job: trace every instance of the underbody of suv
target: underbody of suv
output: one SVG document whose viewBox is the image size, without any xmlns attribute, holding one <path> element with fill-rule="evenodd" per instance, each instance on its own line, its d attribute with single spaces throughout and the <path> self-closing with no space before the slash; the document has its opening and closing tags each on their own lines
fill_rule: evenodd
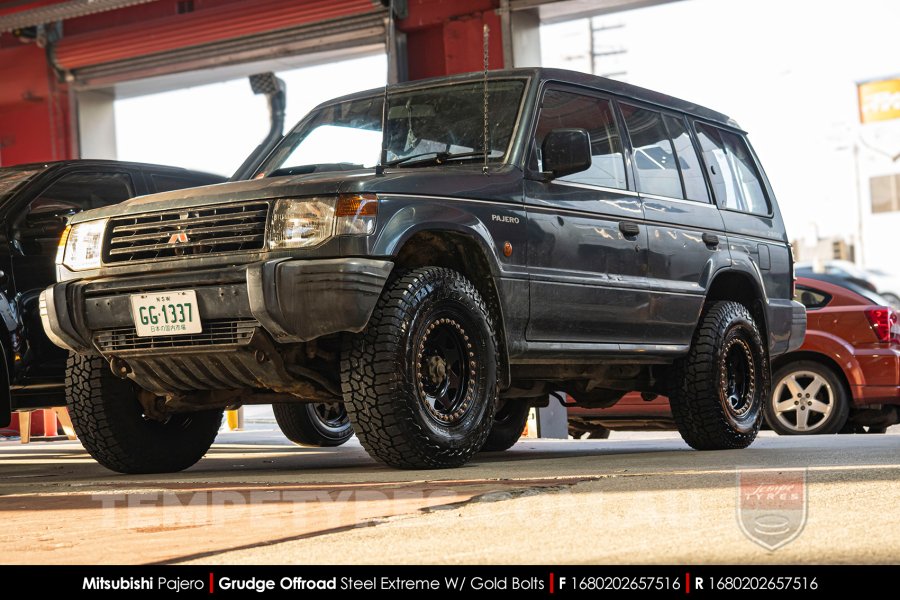
<svg viewBox="0 0 900 600">
<path fill-rule="evenodd" d="M 123 472 L 171 471 L 187 467 L 204 455 L 216 433 L 223 408 L 271 402 L 282 430 L 298 444 L 339 445 L 355 433 L 373 457 L 400 468 L 460 466 L 481 449 L 507 449 L 519 436 L 529 409 L 560 389 L 585 406 L 610 406 L 629 390 L 668 395 L 683 437 L 697 449 L 736 448 L 751 444 L 760 426 L 762 400 L 769 388 L 769 359 L 802 343 L 806 314 L 791 300 L 792 260 L 774 196 L 742 131 L 724 115 L 632 86 L 567 72 L 532 69 L 448 78 L 349 96 L 319 106 L 285 137 L 251 180 L 151 196 L 75 216 L 61 243 L 57 283 L 40 298 L 44 326 L 53 342 L 70 350 L 67 395 L 74 422 L 88 450 L 104 465 Z"/>
</svg>

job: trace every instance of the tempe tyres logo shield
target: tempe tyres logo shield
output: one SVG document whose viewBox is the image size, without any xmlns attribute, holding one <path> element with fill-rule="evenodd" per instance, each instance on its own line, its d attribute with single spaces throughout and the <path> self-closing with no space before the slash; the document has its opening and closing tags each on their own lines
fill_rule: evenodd
<svg viewBox="0 0 900 600">
<path fill-rule="evenodd" d="M 754 470 L 746 469 L 737 471 L 737 520 L 742 531 L 749 539 L 770 551 L 774 551 L 797 538 L 803 530 L 807 520 L 807 469 L 771 470 Z"/>
</svg>

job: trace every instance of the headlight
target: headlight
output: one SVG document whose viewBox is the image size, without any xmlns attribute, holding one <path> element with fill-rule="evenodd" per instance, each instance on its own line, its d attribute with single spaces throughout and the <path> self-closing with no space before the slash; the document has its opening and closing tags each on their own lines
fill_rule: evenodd
<svg viewBox="0 0 900 600">
<path fill-rule="evenodd" d="M 270 226 L 269 245 L 271 249 L 314 247 L 337 235 L 369 235 L 374 232 L 378 201 L 374 194 L 349 194 L 337 197 L 301 199 L 280 199 L 275 204 Z"/>
<path fill-rule="evenodd" d="M 108 219 L 100 219 L 76 224 L 67 228 L 60 242 L 61 249 L 57 254 L 57 264 L 61 264 L 74 271 L 79 271 L 99 268 L 101 264 L 101 257 L 104 232 Z"/>
</svg>

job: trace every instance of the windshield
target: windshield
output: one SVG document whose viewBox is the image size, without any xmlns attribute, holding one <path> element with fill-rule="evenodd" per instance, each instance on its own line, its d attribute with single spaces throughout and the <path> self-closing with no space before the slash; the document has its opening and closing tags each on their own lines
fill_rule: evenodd
<svg viewBox="0 0 900 600">
<path fill-rule="evenodd" d="M 483 160 L 484 132 L 482 81 L 425 88 L 402 92 L 389 92 L 385 135 L 387 143 L 387 164 L 402 167 L 423 164 L 417 158 L 429 158 L 438 163 Z M 260 175 L 272 176 L 375 167 L 380 161 L 382 146 L 382 95 L 331 104 L 310 114 L 282 141 L 260 170 Z M 489 161 L 493 163 L 503 162 L 506 158 L 516 123 L 525 82 L 520 80 L 491 80 L 488 85 L 488 125 Z"/>
<path fill-rule="evenodd" d="M 15 190 L 14 189 L 40 171 L 40 169 L 26 169 L 8 168 L 6 169 L 0 169 L 0 199 Z"/>
</svg>

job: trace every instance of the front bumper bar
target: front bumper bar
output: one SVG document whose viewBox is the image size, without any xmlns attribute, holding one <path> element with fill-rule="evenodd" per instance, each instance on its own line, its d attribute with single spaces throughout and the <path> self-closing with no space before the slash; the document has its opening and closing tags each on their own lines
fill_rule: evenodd
<svg viewBox="0 0 900 600">
<path fill-rule="evenodd" d="M 237 319 L 255 319 L 276 343 L 296 343 L 343 331 L 358 332 L 365 328 L 393 266 L 391 261 L 359 258 L 312 260 L 297 260 L 286 258 L 209 271 L 127 277 L 89 281 L 73 280 L 55 284 L 41 294 L 40 307 L 43 326 L 49 338 L 57 345 L 79 353 L 95 353 L 94 332 L 133 327 L 129 294 L 168 290 L 191 289 L 196 291 L 202 320 Z"/>
</svg>

